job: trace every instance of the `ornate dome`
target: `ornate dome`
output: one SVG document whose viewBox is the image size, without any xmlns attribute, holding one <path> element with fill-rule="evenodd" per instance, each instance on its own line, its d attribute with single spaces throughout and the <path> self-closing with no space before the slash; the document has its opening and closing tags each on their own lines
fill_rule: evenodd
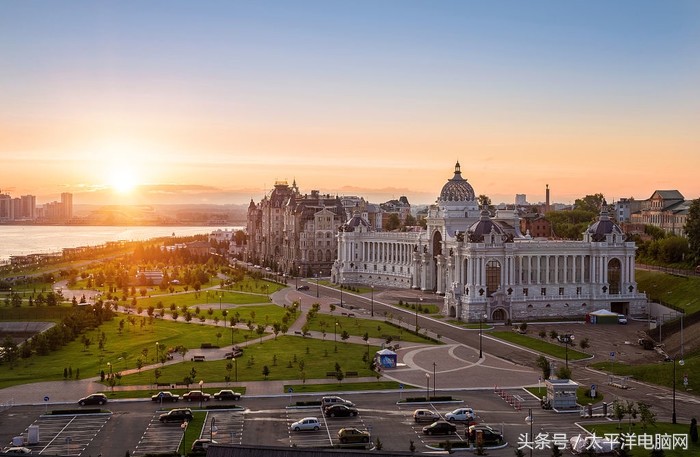
<svg viewBox="0 0 700 457">
<path fill-rule="evenodd" d="M 594 235 L 621 234 L 623 233 L 622 229 L 610 219 L 604 203 L 603 208 L 597 221 L 588 227 L 587 232 Z"/>
<path fill-rule="evenodd" d="M 482 210 L 480 219 L 476 222 L 468 229 L 467 233 L 475 237 L 482 237 L 491 233 L 492 231 L 497 234 L 505 234 L 502 228 L 491 220 L 488 210 Z"/>
<path fill-rule="evenodd" d="M 461 175 L 460 165 L 458 161 L 455 166 L 454 177 L 449 180 L 443 187 L 439 198 L 439 202 L 450 202 L 475 201 L 475 196 L 474 191 L 472 187 Z"/>
</svg>

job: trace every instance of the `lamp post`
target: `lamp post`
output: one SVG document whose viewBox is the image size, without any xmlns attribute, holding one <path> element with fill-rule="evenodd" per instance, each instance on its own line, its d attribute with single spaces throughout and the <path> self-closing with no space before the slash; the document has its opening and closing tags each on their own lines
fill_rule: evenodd
<svg viewBox="0 0 700 457">
<path fill-rule="evenodd" d="M 672 424 L 676 424 L 677 423 L 676 419 L 676 366 L 675 359 L 672 359 L 673 367 L 673 403 L 672 420 Z"/>
<path fill-rule="evenodd" d="M 216 424 L 216 418 L 214 417 L 212 417 L 210 429 L 210 442 L 213 442 L 213 436 L 217 433 L 218 429 L 215 424 Z"/>
<path fill-rule="evenodd" d="M 316 277 L 317 286 L 316 290 L 317 294 L 317 299 L 319 296 L 319 283 L 320 277 L 322 273 L 320 270 Z"/>
<path fill-rule="evenodd" d="M 338 322 L 336 321 L 334 325 L 334 342 L 337 343 L 337 330 Z"/>
<path fill-rule="evenodd" d="M 203 380 L 201 380 L 199 381 L 200 391 L 200 408 L 202 407 L 203 391 Z"/>
<path fill-rule="evenodd" d="M 568 345 L 574 340 L 574 336 L 570 334 L 565 334 L 561 336 L 561 341 L 564 342 L 565 346 L 565 365 L 568 371 Z"/>
<path fill-rule="evenodd" d="M 436 362 L 433 362 L 433 397 L 437 396 L 436 395 Z"/>
<path fill-rule="evenodd" d="M 343 306 L 343 284 L 341 279 L 340 286 L 340 303 L 341 309 Z"/>
<path fill-rule="evenodd" d="M 156 347 L 156 354 L 154 358 L 155 363 L 158 363 L 159 359 L 159 342 L 157 342 L 155 343 Z"/>
<path fill-rule="evenodd" d="M 483 358 L 482 347 L 482 335 L 483 334 L 482 327 L 482 322 L 488 318 L 487 314 L 484 314 L 480 316 L 479 337 L 479 359 Z"/>
<path fill-rule="evenodd" d="M 220 312 L 222 309 L 222 294 L 223 293 L 219 292 L 219 296 L 220 308 Z"/>
<path fill-rule="evenodd" d="M 375 316 L 374 315 L 373 303 L 373 299 L 374 285 L 371 285 L 371 317 Z"/>
<path fill-rule="evenodd" d="M 428 373 L 425 374 L 426 378 L 426 401 L 428 402 L 430 401 L 429 392 L 430 378 L 430 374 Z"/>
<path fill-rule="evenodd" d="M 237 382 L 237 361 L 235 357 L 233 357 L 232 360 L 234 362 L 235 376 L 235 382 Z"/>
<path fill-rule="evenodd" d="M 184 457 L 187 455 L 186 444 L 186 432 L 188 424 L 188 421 L 184 421 L 181 427 L 183 431 L 183 450 L 182 457 Z"/>
<path fill-rule="evenodd" d="M 530 457 L 532 457 L 533 453 L 534 440 L 533 437 L 533 425 L 534 419 L 532 415 L 532 408 L 529 408 L 529 412 L 527 417 L 525 418 L 525 422 L 530 424 L 530 441 L 529 445 L 530 449 Z"/>
</svg>

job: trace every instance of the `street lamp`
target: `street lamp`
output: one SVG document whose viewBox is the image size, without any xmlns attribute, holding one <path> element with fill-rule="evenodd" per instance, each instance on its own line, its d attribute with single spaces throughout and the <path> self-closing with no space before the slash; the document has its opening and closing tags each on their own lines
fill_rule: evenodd
<svg viewBox="0 0 700 457">
<path fill-rule="evenodd" d="M 529 423 L 530 427 L 530 441 L 529 445 L 530 449 L 530 457 L 532 457 L 533 453 L 534 442 L 533 435 L 533 425 L 534 419 L 532 413 L 532 408 L 529 408 L 529 413 L 525 420 L 526 423 Z"/>
<path fill-rule="evenodd" d="M 428 373 L 425 374 L 426 378 L 426 401 L 428 402 L 430 401 L 429 392 L 430 378 L 430 374 Z"/>
<path fill-rule="evenodd" d="M 156 347 L 156 354 L 154 359 L 156 364 L 159 360 L 159 342 L 157 342 L 155 343 Z"/>
<path fill-rule="evenodd" d="M 340 303 L 341 309 L 343 306 L 343 284 L 341 279 L 340 286 Z"/>
<path fill-rule="evenodd" d="M 480 316 L 480 319 L 479 324 L 480 322 L 479 331 L 479 359 L 483 358 L 482 349 L 482 326 L 483 320 L 487 319 L 488 315 L 484 314 Z"/>
<path fill-rule="evenodd" d="M 418 331 L 418 310 L 419 306 L 417 304 L 415 311 L 415 329 L 417 333 Z M 420 302 L 420 306 L 422 309 L 422 306 L 423 296 L 419 297 Z"/>
<path fill-rule="evenodd" d="M 203 391 L 203 380 L 201 380 L 199 381 L 200 391 L 200 408 L 202 407 Z"/>
<path fill-rule="evenodd" d="M 374 316 L 373 303 L 373 299 L 374 285 L 371 285 L 371 314 L 372 318 Z"/>
<path fill-rule="evenodd" d="M 234 363 L 235 371 L 235 382 L 237 382 L 237 361 L 235 357 L 231 359 Z"/>
<path fill-rule="evenodd" d="M 433 362 L 433 397 L 437 396 L 436 395 L 436 362 Z"/>
<path fill-rule="evenodd" d="M 220 291 L 218 295 L 219 295 L 220 307 L 220 312 L 222 309 L 222 294 Z"/>
<path fill-rule="evenodd" d="M 217 433 L 218 429 L 215 424 L 216 424 L 216 418 L 214 417 L 212 417 L 210 428 L 210 442 L 213 442 L 213 436 Z"/>
<path fill-rule="evenodd" d="M 319 296 L 319 283 L 320 277 L 322 273 L 320 270 L 316 277 L 317 281 L 317 286 L 316 290 L 317 294 L 317 299 Z"/>
<path fill-rule="evenodd" d="M 181 425 L 181 427 L 183 431 L 183 450 L 182 457 L 184 457 L 187 455 L 186 444 L 186 432 L 188 424 L 188 421 L 184 421 Z"/>
<path fill-rule="evenodd" d="M 561 335 L 561 341 L 565 343 L 565 365 L 568 371 L 568 345 L 573 342 L 574 338 L 574 336 L 570 334 L 563 334 L 565 335 Z"/>
</svg>

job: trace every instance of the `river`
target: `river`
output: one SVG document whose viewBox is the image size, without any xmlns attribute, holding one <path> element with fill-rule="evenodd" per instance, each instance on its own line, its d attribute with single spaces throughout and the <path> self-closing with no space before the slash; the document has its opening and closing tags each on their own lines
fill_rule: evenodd
<svg viewBox="0 0 700 457">
<path fill-rule="evenodd" d="M 61 252 L 62 248 L 70 248 L 84 246 L 96 246 L 111 241 L 138 241 L 167 236 L 189 236 L 199 234 L 208 234 L 218 229 L 225 230 L 240 230 L 241 226 L 223 227 L 199 226 L 66 226 L 40 226 L 0 225 L 0 264 L 8 261 L 10 256 L 43 253 Z"/>
</svg>

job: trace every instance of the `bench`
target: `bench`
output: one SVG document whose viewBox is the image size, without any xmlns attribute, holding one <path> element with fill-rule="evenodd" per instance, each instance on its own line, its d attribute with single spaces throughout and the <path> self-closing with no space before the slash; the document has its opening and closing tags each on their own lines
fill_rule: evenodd
<svg viewBox="0 0 700 457">
<path fill-rule="evenodd" d="M 193 356 L 191 359 L 191 361 L 196 362 L 204 362 L 205 360 L 205 356 L 198 355 L 200 356 Z"/>
<path fill-rule="evenodd" d="M 156 386 L 159 387 L 169 387 L 172 385 L 169 383 L 157 383 Z"/>
<path fill-rule="evenodd" d="M 356 377 L 358 376 L 358 372 L 356 371 L 347 371 L 345 374 L 346 376 L 351 377 L 353 376 Z"/>
<path fill-rule="evenodd" d="M 334 370 L 334 372 L 327 372 L 326 375 L 328 377 L 336 377 L 336 373 L 337 374 Z"/>
</svg>

